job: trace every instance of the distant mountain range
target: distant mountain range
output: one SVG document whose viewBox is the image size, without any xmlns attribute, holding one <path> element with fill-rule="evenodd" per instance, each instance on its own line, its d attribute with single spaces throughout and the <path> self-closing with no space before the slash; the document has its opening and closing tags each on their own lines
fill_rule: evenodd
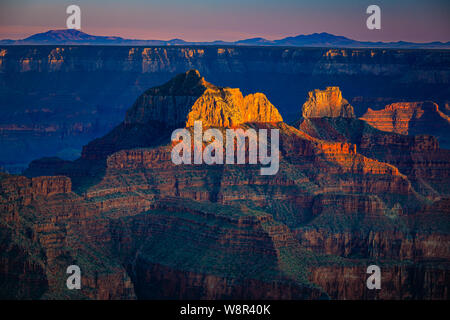
<svg viewBox="0 0 450 320">
<path fill-rule="evenodd" d="M 445 43 L 441 42 L 417 43 L 401 41 L 395 42 L 378 42 L 358 41 L 342 36 L 338 36 L 327 33 L 316 33 L 283 38 L 278 40 L 269 40 L 262 38 L 253 38 L 231 42 L 221 41 L 221 40 L 209 42 L 189 42 L 181 39 L 163 40 L 148 40 L 128 39 L 112 36 L 95 36 L 73 29 L 66 29 L 64 30 L 51 30 L 44 33 L 39 33 L 21 40 L 9 40 L 11 39 L 0 40 L 0 45 L 138 45 L 155 46 L 178 45 L 229 45 L 252 46 L 283 46 L 306 47 L 335 47 L 358 48 L 423 48 L 450 49 L 450 41 Z"/>
</svg>

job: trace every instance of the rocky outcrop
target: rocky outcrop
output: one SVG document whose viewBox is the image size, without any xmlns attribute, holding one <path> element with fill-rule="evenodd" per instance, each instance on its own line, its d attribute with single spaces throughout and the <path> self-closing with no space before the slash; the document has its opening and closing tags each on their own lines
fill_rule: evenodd
<svg viewBox="0 0 450 320">
<path fill-rule="evenodd" d="M 369 108 L 365 114 L 360 119 L 365 121 L 374 127 L 380 130 L 402 134 L 415 134 L 411 131 L 417 130 L 417 127 L 422 126 L 427 126 L 429 127 L 441 125 L 446 123 L 446 130 L 450 130 L 450 118 L 441 112 L 440 111 L 437 104 L 432 102 L 401 102 L 388 105 L 383 109 L 375 111 Z M 440 123 L 435 123 L 436 120 Z"/>
<path fill-rule="evenodd" d="M 49 196 L 54 194 L 63 193 L 71 193 L 71 183 L 70 178 L 62 176 L 53 176 L 47 177 L 36 177 L 31 179 L 32 191 L 33 195 L 38 195 Z"/>
<path fill-rule="evenodd" d="M 302 113 L 303 118 L 318 118 L 329 117 L 333 118 L 336 117 L 353 118 L 355 117 L 353 107 L 349 104 L 347 100 L 342 97 L 342 93 L 338 87 L 328 87 L 324 90 L 317 89 L 308 93 L 308 100 L 303 104 Z"/>
<path fill-rule="evenodd" d="M 244 104 L 244 99 L 239 89 L 223 88 L 207 89 L 202 96 L 194 103 L 187 117 L 186 127 L 190 127 L 193 126 L 195 121 L 202 121 L 202 125 L 205 127 L 231 127 L 239 125 L 244 122 L 242 111 Z"/>
<path fill-rule="evenodd" d="M 450 140 L 450 118 L 441 111 L 436 103 L 430 102 L 402 102 L 388 105 L 383 109 L 375 111 L 369 108 L 367 112 L 360 118 L 379 130 L 408 135 L 430 134 L 436 136 L 445 147 L 449 146 Z"/>
<path fill-rule="evenodd" d="M 448 190 L 446 182 L 449 176 L 449 150 L 441 149 L 437 139 L 429 135 L 410 136 L 379 131 L 361 120 L 338 118 L 333 119 L 321 118 L 303 120 L 299 126 L 302 131 L 315 138 L 331 141 L 349 142 L 356 144 L 358 152 L 369 158 L 378 160 L 383 163 L 388 163 L 398 169 L 400 173 L 407 176 L 409 181 L 413 183 L 415 191 L 427 197 L 435 198 L 440 193 L 447 194 Z"/>
<path fill-rule="evenodd" d="M 256 93 L 247 95 L 244 99 L 243 118 L 243 122 L 261 122 L 265 123 L 270 122 L 276 123 L 277 122 L 282 122 L 283 120 L 281 116 L 276 107 L 272 105 L 265 95 L 261 93 Z"/>
<path fill-rule="evenodd" d="M 1 199 L 6 202 L 9 201 L 13 202 L 20 201 L 26 205 L 33 199 L 40 196 L 44 196 L 45 197 L 63 193 L 71 193 L 71 182 L 70 178 L 63 176 L 42 176 L 29 179 L 22 176 L 14 176 L 2 174 L 0 172 L 0 191 L 5 198 Z"/>
<path fill-rule="evenodd" d="M 264 94 L 260 93 L 251 94 L 245 97 L 243 97 L 239 89 L 221 88 L 215 89 L 208 89 L 194 104 L 191 111 L 188 115 L 188 119 L 186 123 L 187 127 L 193 126 L 195 121 L 200 120 L 204 126 L 221 127 L 234 127 L 249 122 L 275 123 L 283 120 L 277 109 L 273 106 Z"/>
</svg>

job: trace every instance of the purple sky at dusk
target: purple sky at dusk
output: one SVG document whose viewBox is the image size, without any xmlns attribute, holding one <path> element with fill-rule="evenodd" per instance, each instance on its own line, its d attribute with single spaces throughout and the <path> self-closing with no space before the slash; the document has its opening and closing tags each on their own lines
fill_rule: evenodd
<svg viewBox="0 0 450 320">
<path fill-rule="evenodd" d="M 93 0 L 76 1 L 38 0 L 0 0 L 0 39 L 19 39 L 51 29 L 65 29 L 67 15 L 66 7 L 71 4 L 80 5 L 82 14 L 81 21 L 82 31 L 90 34 L 120 36 L 125 38 L 166 40 L 176 38 L 181 38 L 187 41 L 207 41 L 218 40 L 233 41 L 253 37 L 261 37 L 272 39 L 317 32 L 327 32 L 359 40 L 382 41 L 411 41 L 415 42 L 450 41 L 450 0 L 397 0 L 377 1 L 355 0 L 320 0 L 312 1 L 290 0 L 231 0 L 225 1 L 203 0 L 146 0 L 111 1 Z M 366 9 L 371 3 L 381 6 L 381 30 L 368 30 L 365 22 L 367 18 Z"/>
</svg>

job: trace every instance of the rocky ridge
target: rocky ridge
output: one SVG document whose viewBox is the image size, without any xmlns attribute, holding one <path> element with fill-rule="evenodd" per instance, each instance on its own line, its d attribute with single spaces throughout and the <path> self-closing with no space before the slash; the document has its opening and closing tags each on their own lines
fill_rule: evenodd
<svg viewBox="0 0 450 320">
<path fill-rule="evenodd" d="M 342 93 L 338 87 L 328 87 L 324 90 L 317 89 L 308 93 L 308 100 L 303 104 L 302 113 L 303 118 L 315 118 L 332 117 L 355 118 L 353 107 L 349 104 L 347 100 L 342 97 Z"/>
</svg>

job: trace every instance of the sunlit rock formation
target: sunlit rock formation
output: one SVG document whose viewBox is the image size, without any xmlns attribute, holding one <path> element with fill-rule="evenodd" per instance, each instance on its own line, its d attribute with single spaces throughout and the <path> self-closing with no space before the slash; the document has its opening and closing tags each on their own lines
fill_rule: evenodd
<svg viewBox="0 0 450 320">
<path fill-rule="evenodd" d="M 193 125 L 195 121 L 201 120 L 205 126 L 231 127 L 247 122 L 281 122 L 282 118 L 278 111 L 268 100 L 263 93 L 250 94 L 244 98 L 239 88 L 224 88 L 216 86 L 206 81 L 200 74 L 198 70 L 192 70 L 177 76 L 163 86 L 151 88 L 139 97 L 133 106 L 127 113 L 125 124 L 139 123 L 144 124 L 150 121 L 158 121 L 175 127 L 182 124 L 188 127 Z"/>
<path fill-rule="evenodd" d="M 427 101 L 428 102 L 401 102 L 388 105 L 383 109 L 375 111 L 369 108 L 367 112 L 360 118 L 379 130 L 398 133 L 406 135 L 431 134 L 437 137 L 443 146 L 449 146 L 450 142 L 448 138 L 450 130 L 450 118 L 441 111 L 436 103 Z"/>
<path fill-rule="evenodd" d="M 267 98 L 264 94 L 260 93 L 246 95 L 244 99 L 243 122 L 270 122 L 274 123 L 283 121 L 283 120 L 277 109 Z"/>
<path fill-rule="evenodd" d="M 350 118 L 355 118 L 353 107 L 349 104 L 347 100 L 342 97 L 342 93 L 338 87 L 328 87 L 324 90 L 317 89 L 309 92 L 307 101 L 303 104 L 302 111 L 302 116 L 305 118 L 339 117 Z"/>
</svg>

